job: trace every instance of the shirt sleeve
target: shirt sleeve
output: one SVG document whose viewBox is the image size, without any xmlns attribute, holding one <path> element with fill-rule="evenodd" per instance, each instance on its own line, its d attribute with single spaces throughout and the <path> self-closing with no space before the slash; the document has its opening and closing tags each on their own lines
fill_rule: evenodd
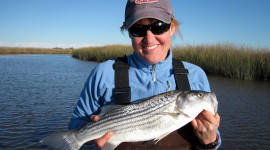
<svg viewBox="0 0 270 150">
<path fill-rule="evenodd" d="M 95 67 L 92 71 L 88 78 L 80 95 L 80 98 L 72 114 L 70 122 L 68 126 L 69 131 L 70 130 L 79 128 L 86 124 L 90 122 L 90 116 L 93 114 L 98 114 L 100 110 L 100 107 L 107 103 L 111 101 L 112 93 L 112 88 L 113 88 L 110 80 L 115 77 L 111 77 L 112 66 L 113 62 L 109 61 L 111 62 L 102 63 Z"/>
<path fill-rule="evenodd" d="M 84 86 L 84 87 L 80 95 L 80 98 L 72 114 L 70 122 L 68 128 L 70 130 L 82 127 L 84 125 L 90 122 L 90 117 L 93 113 L 98 107 L 95 103 L 93 98 L 95 94 L 95 92 L 91 92 L 90 87 L 91 89 L 91 83 L 95 80 L 93 76 L 92 75 L 96 73 L 92 72 Z"/>
</svg>

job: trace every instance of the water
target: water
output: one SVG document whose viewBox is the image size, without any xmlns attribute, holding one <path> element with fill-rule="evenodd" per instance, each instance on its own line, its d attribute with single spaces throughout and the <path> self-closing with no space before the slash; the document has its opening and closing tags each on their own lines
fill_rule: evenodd
<svg viewBox="0 0 270 150">
<path fill-rule="evenodd" d="M 91 70 L 97 63 L 77 60 L 68 55 L 20 55 L 18 56 L 0 56 L 0 125 L 0 149 L 14 150 L 19 149 L 46 149 L 46 147 L 38 143 L 39 140 L 48 135 L 57 132 L 67 130 L 67 126 L 72 112 L 75 106 L 85 82 Z M 223 143 L 221 149 L 270 149 L 270 130 L 268 127 L 270 123 L 269 119 L 270 115 L 270 82 L 259 82 L 235 80 L 211 76 L 209 78 L 212 90 L 215 91 L 219 100 L 219 112 L 221 119 L 220 131 L 222 136 Z"/>
<path fill-rule="evenodd" d="M 209 81 L 211 85 L 211 89 L 216 93 L 219 101 L 219 113 L 221 117 L 220 132 L 221 130 L 222 138 L 223 142 L 222 149 L 270 149 L 270 119 L 269 121 L 270 113 L 270 82 L 259 82 L 249 81 L 235 80 L 217 77 L 209 77 Z"/>
<path fill-rule="evenodd" d="M 0 104 L 0 116 L 1 120 L 0 125 L 0 149 L 45 149 L 37 142 L 44 136 L 57 131 L 62 131 L 66 130 L 72 112 L 79 97 L 79 95 L 88 76 L 91 70 L 97 63 L 86 62 L 75 59 L 68 55 L 23 55 L 21 56 L 0 56 Z"/>
</svg>

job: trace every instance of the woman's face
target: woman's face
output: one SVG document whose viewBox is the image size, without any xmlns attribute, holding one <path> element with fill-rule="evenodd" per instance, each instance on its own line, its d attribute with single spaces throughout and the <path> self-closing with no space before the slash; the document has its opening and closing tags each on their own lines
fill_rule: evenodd
<svg viewBox="0 0 270 150">
<path fill-rule="evenodd" d="M 132 41 L 132 45 L 137 54 L 144 60 L 152 64 L 156 64 L 161 61 L 165 59 L 166 59 L 171 43 L 171 37 L 174 33 L 175 31 L 174 26 L 172 23 L 170 29 L 166 32 L 160 35 L 154 35 L 149 29 L 147 32 L 146 36 L 142 37 L 135 37 L 131 35 L 129 35 Z M 154 23 L 159 20 L 150 18 L 146 18 L 138 21 L 134 24 L 147 25 L 149 25 Z"/>
</svg>

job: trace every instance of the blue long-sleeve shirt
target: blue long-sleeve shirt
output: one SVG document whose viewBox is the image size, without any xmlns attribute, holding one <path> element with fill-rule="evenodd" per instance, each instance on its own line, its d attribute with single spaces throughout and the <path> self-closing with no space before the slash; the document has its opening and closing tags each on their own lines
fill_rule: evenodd
<svg viewBox="0 0 270 150">
<path fill-rule="evenodd" d="M 115 82 L 113 65 L 115 61 L 113 60 L 108 60 L 108 61 L 101 63 L 93 69 L 85 84 L 76 107 L 72 115 L 71 120 L 69 124 L 69 130 L 79 128 L 86 124 L 90 122 L 90 116 L 93 114 L 99 114 L 101 106 L 109 104 L 114 104 L 114 100 L 113 91 L 115 86 Z M 138 100 L 169 91 L 176 90 L 176 84 L 173 72 L 172 59 L 172 52 L 171 49 L 168 56 L 165 60 L 154 65 L 150 64 L 139 57 L 135 52 L 131 55 L 128 56 L 128 63 L 130 64 L 129 75 L 129 85 L 131 89 L 131 102 L 140 101 Z M 200 90 L 210 92 L 210 88 L 208 80 L 204 71 L 199 67 L 193 64 L 187 62 L 183 62 L 184 66 L 189 72 L 188 77 L 191 89 L 192 90 Z M 219 132 L 217 131 L 219 138 L 219 145 L 221 144 L 221 140 Z"/>
</svg>

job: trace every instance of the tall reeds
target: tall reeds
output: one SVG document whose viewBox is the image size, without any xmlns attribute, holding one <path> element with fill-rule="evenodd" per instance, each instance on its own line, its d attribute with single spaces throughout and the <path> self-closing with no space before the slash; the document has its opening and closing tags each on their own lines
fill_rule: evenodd
<svg viewBox="0 0 270 150">
<path fill-rule="evenodd" d="M 77 49 L 73 51 L 72 56 L 73 57 L 83 60 L 88 61 L 96 61 L 101 62 L 110 59 L 115 59 L 118 57 L 131 54 L 133 51 L 132 47 L 131 46 L 123 45 L 106 45 L 108 46 L 93 47 L 83 48 Z"/>
<path fill-rule="evenodd" d="M 175 47 L 173 52 L 175 58 L 193 63 L 203 68 L 207 73 L 212 74 L 221 75 L 226 77 L 242 79 L 247 80 L 266 80 L 270 81 L 270 51 L 267 49 L 256 49 L 245 47 L 238 47 L 231 44 L 218 44 L 214 45 L 207 45 L 191 46 Z"/>
<path fill-rule="evenodd" d="M 216 44 L 214 45 L 199 45 L 177 46 L 173 48 L 173 54 L 174 58 L 185 61 L 193 63 L 203 68 L 207 74 L 212 74 L 219 75 L 227 77 L 248 80 L 265 80 L 270 81 L 270 53 L 269 49 L 255 49 L 247 47 L 242 47 L 236 46 L 232 44 Z M 79 59 L 84 60 L 101 62 L 110 59 L 115 59 L 122 56 L 131 54 L 133 50 L 131 46 L 121 45 L 108 45 L 110 46 L 95 47 L 83 48 L 73 51 L 72 56 Z"/>
</svg>

